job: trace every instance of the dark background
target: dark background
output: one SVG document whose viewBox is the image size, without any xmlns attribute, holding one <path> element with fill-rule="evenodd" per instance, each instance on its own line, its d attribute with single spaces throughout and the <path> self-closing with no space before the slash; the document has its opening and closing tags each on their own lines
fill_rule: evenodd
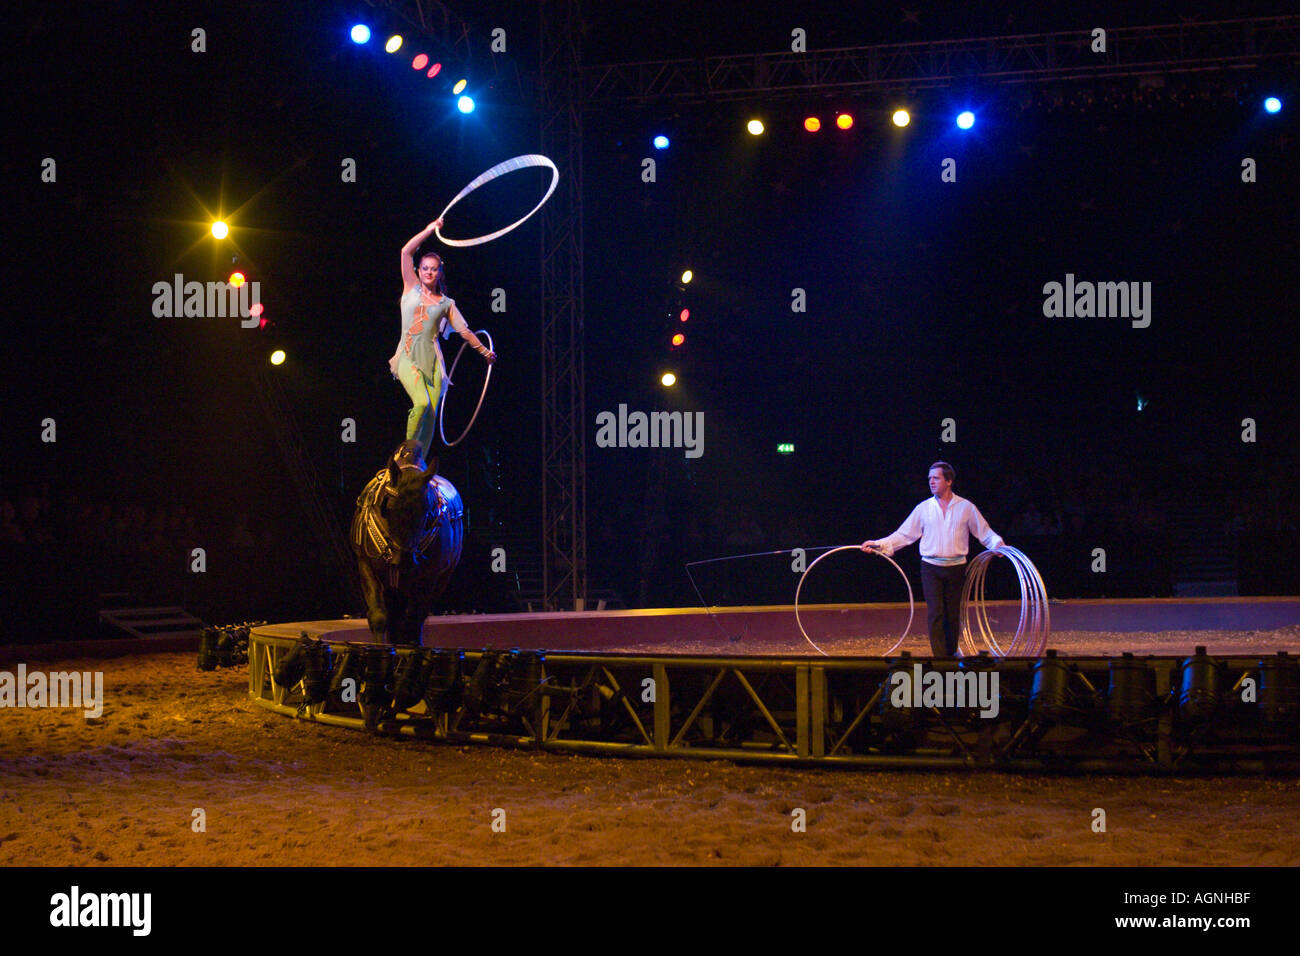
<svg viewBox="0 0 1300 956">
<path fill-rule="evenodd" d="M 939 457 L 957 466 L 957 489 L 1037 562 L 1054 597 L 1172 594 L 1182 572 L 1204 554 L 1228 555 L 1240 593 L 1296 593 L 1287 560 L 1295 533 L 1298 162 L 1294 64 L 1264 70 L 1171 79 L 1184 102 L 1133 102 L 1134 81 L 935 90 L 911 98 L 912 126 L 895 131 L 883 96 L 625 106 L 587 114 L 585 148 L 587 450 L 591 584 L 629 605 L 697 604 L 685 562 L 741 553 L 845 543 L 890 533 L 925 493 L 925 467 Z M 473 175 L 514 154 L 538 151 L 536 2 L 450 4 L 473 26 L 474 59 L 431 80 L 405 66 L 423 43 L 408 25 L 363 3 L 20 4 L 11 25 L 20 52 L 9 60 L 4 387 L 0 497 L 6 503 L 3 628 L 9 640 L 61 636 L 91 623 L 103 592 L 127 592 L 136 603 L 181 603 L 212 621 L 332 616 L 361 609 L 345 580 L 322 564 L 275 430 L 301 436 L 340 521 L 403 432 L 408 401 L 385 367 L 398 333 L 398 251 Z M 482 416 L 467 442 L 440 457 L 469 506 L 470 538 L 447 608 L 513 609 L 521 579 L 488 572 L 489 550 L 506 546 L 513 570 L 527 566 L 540 538 L 539 228 L 536 218 L 498 242 L 446 251 L 449 288 L 473 328 L 490 328 L 500 356 Z M 796 26 L 819 48 L 1279 14 L 1283 4 L 1094 4 L 1072 11 L 956 4 L 587 4 L 585 63 L 785 50 Z M 225 280 L 234 251 L 249 278 L 260 282 L 271 328 L 250 332 L 231 320 L 153 317 L 154 282 Z M 1152 282 L 1151 327 L 1134 330 L 1126 319 L 1045 319 L 1042 286 L 1069 273 L 1079 280 Z M 705 451 L 597 448 L 594 417 L 619 406 L 705 412 Z M 702 565 L 695 574 L 708 604 L 790 601 L 789 557 Z M 499 179 L 454 209 L 448 236 L 492 230 L 530 209 L 547 179 L 532 170 Z M 869 570 L 866 585 L 830 578 L 814 600 L 898 600 L 898 582 Z M 292 418 L 269 418 L 258 402 L 256 372 L 276 346 L 290 354 L 276 375 Z M 479 110 L 462 117 L 447 87 L 467 71 Z M 678 308 L 690 307 L 686 348 L 672 354 L 666 344 Z M 360 17 L 376 34 L 366 48 L 350 43 L 346 31 Z M 958 132 L 951 119 L 965 105 L 979 114 L 975 130 Z M 189 548 L 208 550 L 208 572 L 187 573 Z M 1268 91 L 1284 97 L 1283 113 L 1266 117 L 1258 103 Z M 224 244 L 206 233 L 216 213 L 233 226 Z M 493 27 L 507 30 L 507 54 L 486 53 Z M 393 29 L 409 38 L 398 57 L 380 49 Z M 829 128 L 839 109 L 857 117 L 848 134 Z M 192 28 L 207 30 L 207 53 L 189 52 Z M 1257 160 L 1259 182 L 1240 182 L 1244 156 Z M 57 160 L 58 183 L 39 181 L 44 157 Z M 944 157 L 957 160 L 957 183 L 939 181 Z M 342 158 L 357 160 L 357 183 L 341 182 Z M 757 114 L 769 132 L 755 140 L 742 127 Z M 57 421 L 57 443 L 40 441 L 42 419 Z M 657 159 L 657 182 L 641 182 L 644 157 Z M 1089 570 L 1097 547 L 1107 549 L 1107 574 Z M 794 287 L 806 290 L 807 312 L 790 311 Z M 356 443 L 340 441 L 343 418 L 357 422 Z M 1242 442 L 1242 419 L 1257 421 L 1258 441 Z M 956 420 L 956 443 L 939 439 L 944 418 Z M 506 289 L 507 311 L 491 312 L 493 289 Z M 813 113 L 828 126 L 813 137 L 801 125 Z M 671 367 L 681 383 L 669 393 L 657 381 Z M 473 406 L 475 363 L 459 398 Z M 698 277 L 684 293 L 676 278 L 689 265 Z M 659 131 L 673 138 L 665 153 L 648 146 Z"/>
</svg>

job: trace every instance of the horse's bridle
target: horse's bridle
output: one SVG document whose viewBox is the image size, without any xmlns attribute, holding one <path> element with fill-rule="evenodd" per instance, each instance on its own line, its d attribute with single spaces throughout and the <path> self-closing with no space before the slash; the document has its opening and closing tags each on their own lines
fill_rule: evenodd
<svg viewBox="0 0 1300 956">
<path fill-rule="evenodd" d="M 389 567 L 391 585 L 396 587 L 401 555 L 406 549 L 391 539 L 383 506 L 396 498 L 396 491 L 388 480 L 388 468 L 380 470 L 363 491 L 358 501 L 360 510 L 352 531 L 353 545 L 367 557 L 383 560 Z M 445 501 L 436 481 L 430 481 L 425 488 L 426 508 L 420 535 L 415 548 L 410 552 L 413 565 L 418 565 L 437 537 L 442 518 L 446 508 Z M 435 492 L 431 502 L 428 493 L 430 484 Z M 415 465 L 407 464 L 400 467 L 421 470 Z"/>
</svg>

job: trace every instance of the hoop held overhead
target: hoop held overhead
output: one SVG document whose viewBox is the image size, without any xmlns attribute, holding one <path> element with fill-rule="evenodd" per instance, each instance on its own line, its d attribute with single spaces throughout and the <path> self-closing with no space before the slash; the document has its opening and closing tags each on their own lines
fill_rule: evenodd
<svg viewBox="0 0 1300 956">
<path fill-rule="evenodd" d="M 468 340 L 463 340 L 450 369 L 447 374 L 447 383 L 442 395 L 438 411 L 439 431 L 440 436 L 447 447 L 454 447 L 464 439 L 475 422 L 484 400 L 490 381 L 493 365 L 489 364 L 482 389 L 473 413 L 466 427 L 455 441 L 448 442 L 445 433 L 445 403 L 454 381 L 453 376 L 456 368 L 465 349 L 469 344 Z M 487 340 L 489 351 L 495 352 L 491 336 L 485 329 L 475 331 L 475 336 L 481 336 Z"/>
<path fill-rule="evenodd" d="M 541 166 L 551 169 L 552 175 L 551 182 L 544 196 L 530 212 L 512 224 L 489 234 L 469 239 L 449 239 L 443 236 L 440 229 L 434 229 L 438 239 L 447 245 L 455 247 L 466 247 L 485 243 L 505 235 L 525 222 L 540 209 L 553 193 L 559 182 L 559 170 L 550 159 L 539 154 L 526 154 L 499 163 L 474 179 L 456 195 L 437 218 L 441 220 L 463 198 L 481 186 L 506 173 L 525 168 Z"/>
<path fill-rule="evenodd" d="M 804 581 L 808 573 L 823 559 L 836 552 L 848 550 L 862 550 L 858 544 L 837 547 L 822 554 L 809 565 L 802 574 L 796 590 L 794 608 L 797 625 L 807 643 L 824 656 L 828 656 L 809 636 L 803 626 L 799 611 L 799 598 Z M 885 559 L 898 570 L 908 588 L 909 600 L 909 617 L 906 627 L 895 643 L 880 656 L 886 657 L 894 653 L 907 637 L 914 618 L 915 610 L 914 594 L 909 580 L 899 565 L 889 556 L 878 550 L 873 550 L 867 553 L 873 553 Z"/>
</svg>

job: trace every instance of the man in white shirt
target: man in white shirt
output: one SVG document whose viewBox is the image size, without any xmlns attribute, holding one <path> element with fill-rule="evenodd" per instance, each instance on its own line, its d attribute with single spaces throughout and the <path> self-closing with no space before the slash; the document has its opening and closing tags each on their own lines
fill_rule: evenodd
<svg viewBox="0 0 1300 956">
<path fill-rule="evenodd" d="M 922 585 L 927 604 L 930 639 L 933 657 L 953 657 L 957 653 L 961 624 L 959 615 L 969 543 L 968 535 L 974 535 L 987 549 L 994 550 L 1003 546 L 1004 540 L 993 531 L 973 503 L 952 493 L 951 488 L 955 475 L 953 466 L 939 460 L 930 466 L 928 479 L 932 497 L 918 504 L 896 532 L 883 539 L 864 541 L 862 551 L 879 550 L 887 555 L 920 539 Z"/>
</svg>

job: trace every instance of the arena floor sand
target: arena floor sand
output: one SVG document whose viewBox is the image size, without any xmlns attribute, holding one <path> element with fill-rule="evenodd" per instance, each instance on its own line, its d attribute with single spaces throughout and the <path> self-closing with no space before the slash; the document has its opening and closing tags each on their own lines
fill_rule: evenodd
<svg viewBox="0 0 1300 956">
<path fill-rule="evenodd" d="M 195 670 L 195 654 L 30 664 L 39 670 L 102 669 L 106 699 L 102 718 L 89 720 L 75 710 L 0 710 L 0 865 L 150 866 L 307 865 L 1162 865 L 1294 865 L 1300 862 L 1300 780 L 1282 777 L 1166 778 L 796 769 L 692 761 L 579 757 L 378 738 L 274 715 L 247 699 L 247 667 L 205 673 Z M 1091 635 L 1102 647 L 1153 653 L 1188 652 L 1194 641 L 1218 651 L 1266 652 L 1296 647 L 1295 632 L 1178 634 L 1178 646 L 1152 635 Z M 793 809 L 807 812 L 807 833 L 792 832 Z M 1106 810 L 1107 832 L 1092 832 L 1093 809 Z M 492 811 L 505 809 L 506 832 L 492 833 Z M 190 829 L 195 807 L 206 812 L 206 833 Z"/>
</svg>

